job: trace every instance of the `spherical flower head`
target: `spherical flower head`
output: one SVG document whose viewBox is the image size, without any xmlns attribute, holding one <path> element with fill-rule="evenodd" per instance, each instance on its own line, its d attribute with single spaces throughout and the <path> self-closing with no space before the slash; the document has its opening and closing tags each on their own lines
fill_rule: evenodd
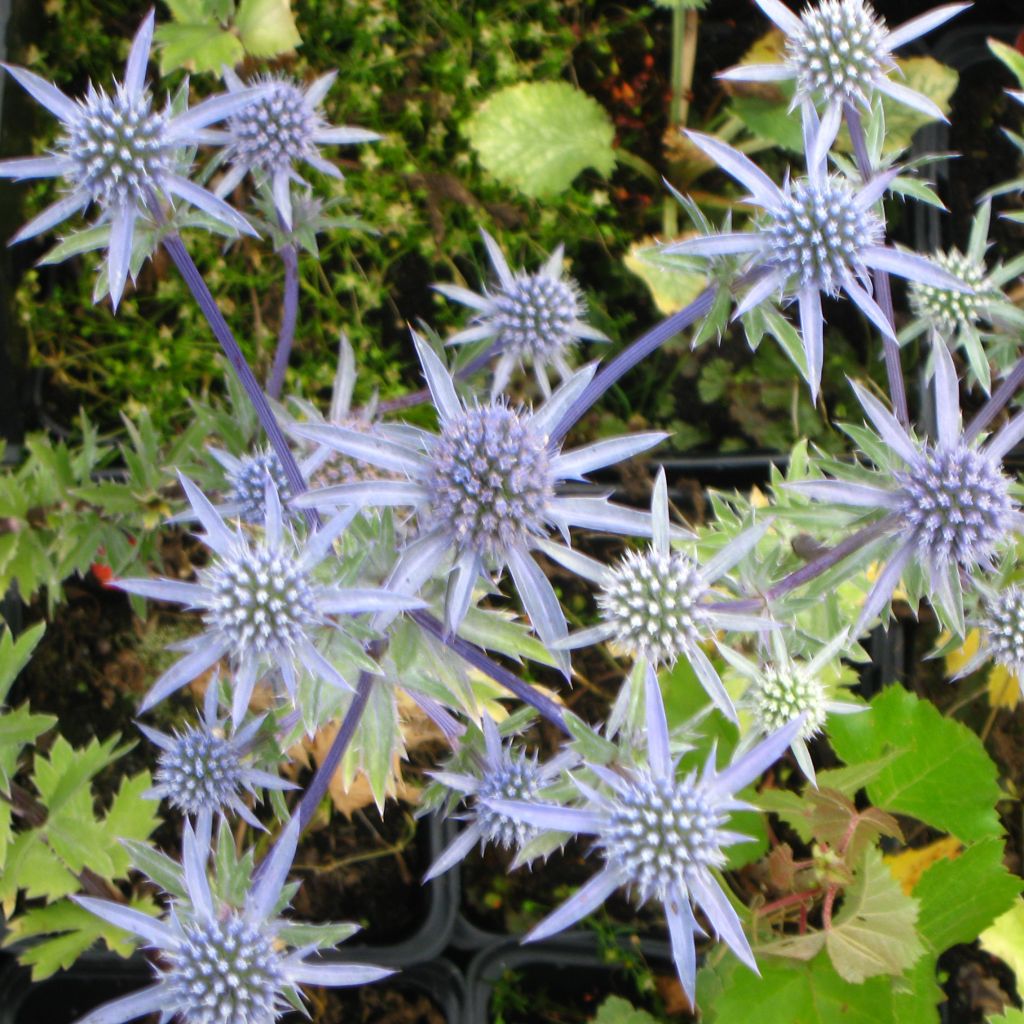
<svg viewBox="0 0 1024 1024">
<path fill-rule="evenodd" d="M 823 0 L 815 6 L 806 8 L 800 17 L 800 31 L 786 38 L 786 62 L 795 70 L 798 89 L 803 94 L 821 96 L 827 101 L 866 103 L 877 80 L 895 68 L 886 43 L 887 30 L 884 23 L 864 0 Z"/>
<path fill-rule="evenodd" d="M 234 909 L 226 908 L 219 916 L 201 919 L 182 925 L 182 941 L 168 957 L 170 966 L 167 975 L 168 995 L 177 1005 L 182 1019 L 192 1024 L 251 1024 L 258 1021 L 272 1021 L 277 1017 L 279 994 L 283 980 L 272 934 Z"/>
<path fill-rule="evenodd" d="M 963 327 L 970 327 L 985 317 L 994 290 L 987 277 L 986 268 L 954 248 L 948 251 L 932 254 L 933 261 L 973 291 L 969 292 L 945 289 L 921 282 L 911 282 L 909 289 L 910 304 L 915 316 L 923 318 L 934 329 L 947 337 Z"/>
<path fill-rule="evenodd" d="M 578 318 L 584 313 L 582 299 L 574 282 L 541 274 L 516 276 L 513 282 L 493 296 L 495 336 L 497 348 L 518 358 L 545 362 L 562 353 L 576 340 L 575 325 Z"/>
<path fill-rule="evenodd" d="M 639 772 L 618 795 L 607 826 L 599 841 L 607 862 L 622 871 L 628 885 L 634 888 L 643 902 L 652 897 L 667 902 L 674 887 L 687 885 L 689 875 L 697 868 L 709 869 L 721 867 L 725 862 L 720 832 L 728 818 L 719 801 L 712 799 L 695 779 L 656 778 Z"/>
<path fill-rule="evenodd" d="M 239 548 L 226 557 L 218 558 L 211 567 L 200 572 L 200 582 L 213 596 L 204 616 L 206 624 L 227 639 L 232 649 L 239 652 L 250 650 L 258 656 L 290 649 L 295 646 L 317 621 L 316 604 L 306 573 L 297 565 L 294 556 L 285 549 L 262 544 L 246 548 Z"/>
<path fill-rule="evenodd" d="M 791 663 L 782 666 L 770 665 L 765 667 L 751 688 L 749 698 L 758 730 L 763 733 L 774 732 L 801 715 L 806 716 L 798 739 L 809 740 L 819 734 L 825 723 L 828 711 L 828 700 L 824 685 L 816 675 L 801 670 L 800 666 Z"/>
<path fill-rule="evenodd" d="M 138 196 L 157 190 L 159 181 L 174 167 L 174 145 L 167 137 L 167 116 L 152 109 L 152 101 L 148 91 L 133 95 L 120 88 L 111 95 L 101 89 L 91 88 L 80 104 L 80 113 L 77 119 L 68 125 L 57 142 L 57 149 L 66 156 L 70 164 L 68 175 L 76 188 L 88 193 L 91 199 L 106 207 L 123 207 L 134 203 Z"/>
<path fill-rule="evenodd" d="M 985 645 L 990 655 L 997 664 L 1005 668 L 1020 679 L 1024 679 L 1024 587 L 1013 585 L 997 593 L 986 601 L 981 625 L 985 638 Z"/>
<path fill-rule="evenodd" d="M 1006 525 L 1016 508 L 1009 494 L 1009 482 L 995 461 L 982 450 L 961 441 L 947 447 L 924 444 L 905 471 L 894 473 L 901 487 L 897 497 L 897 510 L 909 530 L 920 557 L 939 567 L 956 565 L 969 570 L 979 563 L 987 563 L 1006 532 Z"/>
<path fill-rule="evenodd" d="M 224 734 L 222 729 L 211 730 L 202 726 L 191 727 L 175 738 L 171 747 L 161 751 L 155 776 L 156 786 L 166 794 L 171 804 L 182 814 L 197 816 L 207 808 L 222 808 L 233 803 L 243 787 L 244 771 L 237 747 Z"/>
<path fill-rule="evenodd" d="M 707 624 L 707 615 L 699 605 L 709 588 L 694 560 L 677 551 L 660 552 L 651 548 L 643 552 L 630 551 L 608 574 L 597 599 L 603 619 L 614 631 L 613 640 L 635 657 L 647 657 L 654 664 L 672 663 L 692 645 L 701 643 Z"/>
<path fill-rule="evenodd" d="M 313 136 L 324 121 L 308 101 L 304 91 L 288 78 L 270 76 L 255 81 L 265 88 L 261 95 L 243 108 L 228 121 L 234 156 L 253 168 L 270 174 L 308 156 L 313 149 Z"/>
<path fill-rule="evenodd" d="M 768 262 L 781 269 L 796 288 L 810 286 L 830 296 L 836 295 L 842 284 L 861 268 L 860 254 L 866 247 L 883 244 L 885 232 L 883 222 L 871 209 L 858 202 L 855 190 L 839 176 L 826 176 L 816 183 L 810 179 L 797 179 L 783 193 L 783 203 L 766 226 Z"/>
<path fill-rule="evenodd" d="M 276 489 L 282 503 L 286 505 L 292 497 L 289 481 L 279 458 L 271 448 L 240 460 L 230 475 L 231 492 L 229 498 L 230 506 L 237 506 L 239 515 L 247 522 L 255 523 L 262 522 L 266 516 L 265 498 L 268 479 Z"/>
<path fill-rule="evenodd" d="M 517 850 L 526 845 L 539 831 L 535 828 L 489 806 L 487 800 L 530 800 L 537 796 L 546 782 L 536 760 L 522 752 L 507 751 L 499 763 L 493 766 L 482 779 L 477 794 L 476 819 L 482 831 L 483 840 L 497 844 L 504 849 Z"/>
<path fill-rule="evenodd" d="M 426 484 L 430 497 L 431 517 L 446 529 L 460 551 L 471 551 L 483 556 L 496 557 L 543 532 L 543 511 L 554 490 L 546 439 L 532 428 L 528 418 L 500 401 L 492 404 L 470 406 L 459 416 L 445 422 L 431 456 L 431 466 Z"/>
</svg>

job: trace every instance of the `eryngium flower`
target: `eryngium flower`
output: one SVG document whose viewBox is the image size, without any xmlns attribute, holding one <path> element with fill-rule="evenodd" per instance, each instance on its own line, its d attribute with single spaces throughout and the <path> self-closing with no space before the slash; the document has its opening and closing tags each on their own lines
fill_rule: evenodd
<svg viewBox="0 0 1024 1024">
<path fill-rule="evenodd" d="M 738 317 L 777 293 L 784 300 L 797 299 L 811 395 L 816 399 L 823 359 L 823 320 L 820 296 L 834 297 L 843 291 L 884 335 L 896 340 L 893 326 L 872 295 L 871 269 L 942 288 L 967 291 L 967 286 L 923 257 L 884 246 L 885 225 L 873 208 L 899 170 L 879 174 L 866 185 L 858 185 L 841 176 L 828 174 L 825 156 L 808 160 L 808 177 L 788 179 L 780 190 L 749 158 L 712 136 L 687 132 L 696 145 L 751 192 L 750 200 L 766 212 L 753 231 L 700 237 L 664 246 L 662 252 L 711 257 L 750 253 L 745 270 L 756 279 L 734 313 Z M 805 143 L 809 154 L 815 150 L 820 129 L 814 109 L 804 109 Z"/>
<path fill-rule="evenodd" d="M 600 588 L 597 599 L 602 623 L 571 635 L 556 646 L 570 650 L 608 640 L 634 658 L 657 667 L 673 664 L 680 657 L 686 657 L 713 703 L 735 722 L 736 710 L 702 644 L 717 643 L 717 631 L 767 631 L 776 626 L 768 619 L 728 611 L 720 606 L 725 595 L 715 590 L 715 583 L 754 549 L 768 527 L 768 522 L 751 528 L 727 544 L 704 567 L 687 553 L 671 548 L 667 488 L 664 470 L 660 470 L 653 490 L 651 512 L 653 543 L 646 551 L 629 551 L 615 566 L 607 566 L 575 550 L 543 545 L 543 551 Z"/>
<path fill-rule="evenodd" d="M 726 863 L 725 847 L 749 838 L 728 828 L 731 813 L 751 806 L 734 796 L 772 765 L 803 728 L 802 718 L 791 721 L 720 772 L 711 756 L 702 771 L 677 778 L 663 702 L 654 670 L 649 667 L 645 676 L 648 765 L 614 770 L 595 764 L 587 765 L 608 788 L 600 792 L 578 783 L 590 802 L 584 809 L 506 800 L 491 801 L 494 809 L 540 829 L 593 835 L 606 864 L 603 869 L 562 906 L 533 929 L 524 941 L 536 941 L 558 933 L 598 907 L 617 887 L 629 887 L 642 902 L 656 898 L 665 909 L 678 977 L 690 1000 L 694 1001 L 696 974 L 694 935 L 702 933 L 691 908 L 691 900 L 701 907 L 715 931 L 742 961 L 756 971 L 755 960 L 736 912 L 713 874 Z"/>
<path fill-rule="evenodd" d="M 771 656 L 755 664 L 735 651 L 725 647 L 721 648 L 723 657 L 748 680 L 750 685 L 740 705 L 751 714 L 754 727 L 741 744 L 740 750 L 759 737 L 772 734 L 792 720 L 802 717 L 803 725 L 790 746 L 796 760 L 807 779 L 815 783 L 815 771 L 806 742 L 822 733 L 829 714 L 850 714 L 868 710 L 866 705 L 833 699 L 823 677 L 827 667 L 850 642 L 845 630 L 826 645 L 809 661 L 796 660 L 791 656 L 781 632 L 773 632 Z"/>
<path fill-rule="evenodd" d="M 471 326 L 455 334 L 447 343 L 455 345 L 493 338 L 493 352 L 499 356 L 492 385 L 492 398 L 504 390 L 514 369 L 523 364 L 532 365 L 538 385 L 545 396 L 550 396 L 548 365 L 553 365 L 564 381 L 572 372 L 566 357 L 580 340 L 607 341 L 606 335 L 585 323 L 586 305 L 575 281 L 563 277 L 564 248 L 560 244 L 537 273 L 512 272 L 497 242 L 485 231 L 481 230 L 493 270 L 497 278 L 497 287 L 479 294 L 457 285 L 439 284 L 433 286 L 445 296 L 476 310 Z"/>
<path fill-rule="evenodd" d="M 242 798 L 247 794 L 254 795 L 258 788 L 280 790 L 296 788 L 293 784 L 272 773 L 255 768 L 249 763 L 254 739 L 263 721 L 262 717 L 253 719 L 232 735 L 228 735 L 225 721 L 218 717 L 219 679 L 216 675 L 207 684 L 202 720 L 171 737 L 139 722 L 140 731 L 161 750 L 153 787 L 148 795 L 157 799 L 165 799 L 179 812 L 193 818 L 200 843 L 209 844 L 214 814 L 224 819 L 228 814 L 236 814 L 254 828 L 263 828 Z"/>
<path fill-rule="evenodd" d="M 237 95 L 217 95 L 182 113 L 173 116 L 169 104 L 163 112 L 154 109 L 152 96 L 145 85 L 145 75 L 154 26 L 154 15 L 151 11 L 136 34 L 130 51 L 124 79 L 111 93 L 90 86 L 84 99 L 73 101 L 50 83 L 26 69 L 3 65 L 11 76 L 62 122 L 63 131 L 49 156 L 0 161 L 0 178 L 60 177 L 67 183 L 69 192 L 22 228 L 14 237 L 15 242 L 41 234 L 94 202 L 101 207 L 99 222 L 110 222 L 108 261 L 109 291 L 116 308 L 127 280 L 136 218 L 149 216 L 148 205 L 156 196 L 179 197 L 241 232 L 254 234 L 246 219 L 217 197 L 186 179 L 181 154 L 183 147 L 202 141 L 204 128 L 234 113 L 253 97 L 252 89 Z"/>
<path fill-rule="evenodd" d="M 904 344 L 926 333 L 933 342 L 938 339 L 951 347 L 962 347 L 971 371 L 986 392 L 991 389 L 991 371 L 984 341 L 994 336 L 983 332 L 983 324 L 1004 324 L 1017 331 L 1024 327 L 1024 314 L 1000 289 L 1024 270 L 1024 256 L 1018 256 L 1005 265 L 998 264 L 989 269 L 985 264 L 991 209 L 990 200 L 980 205 L 974 219 L 966 254 L 954 248 L 932 254 L 933 261 L 972 290 L 956 291 L 914 281 L 907 292 L 915 319 L 899 332 L 899 342 Z M 928 372 L 934 371 L 929 362 Z"/>
<path fill-rule="evenodd" d="M 875 90 L 932 118 L 945 120 L 942 110 L 926 96 L 888 77 L 898 69 L 892 55 L 898 48 L 941 25 L 972 5 L 968 3 L 944 5 L 913 19 L 891 32 L 866 0 L 821 0 L 797 16 L 779 0 L 754 0 L 786 36 L 785 62 L 778 65 L 738 65 L 719 76 L 736 81 L 770 82 L 796 79 L 794 102 L 808 105 L 824 102 L 825 136 L 830 146 L 836 135 L 845 104 L 869 107 Z"/>
<path fill-rule="evenodd" d="M 564 770 L 577 759 L 571 752 L 559 755 L 545 764 L 539 764 L 537 758 L 503 745 L 497 726 L 486 712 L 482 724 L 485 747 L 484 757 L 479 760 L 479 775 L 448 771 L 435 771 L 430 773 L 433 778 L 456 791 L 474 797 L 473 805 L 463 817 L 468 823 L 457 837 L 437 859 L 424 877 L 427 881 L 449 870 L 466 856 L 475 845 L 492 843 L 506 850 L 519 851 L 538 833 L 535 828 L 492 808 L 487 801 L 499 799 L 525 801 L 535 799 L 542 791 L 560 778 Z"/>
<path fill-rule="evenodd" d="M 342 178 L 341 170 L 320 155 L 318 146 L 371 142 L 381 138 L 377 133 L 354 127 L 332 127 L 326 121 L 319 109 L 338 72 L 326 73 L 304 89 L 291 78 L 271 75 L 256 78 L 247 86 L 230 68 L 225 68 L 224 76 L 230 95 L 252 94 L 254 85 L 258 90 L 249 101 L 238 107 L 228 121 L 227 131 L 207 132 L 207 140 L 225 146 L 223 157 L 232 165 L 217 187 L 218 195 L 225 195 L 234 189 L 250 171 L 269 181 L 276 209 L 286 227 L 292 227 L 291 182 L 304 182 L 294 167 L 300 161 L 331 177 Z"/>
<path fill-rule="evenodd" d="M 1013 584 L 996 591 L 983 591 L 980 612 L 975 621 L 980 631 L 980 643 L 977 651 L 959 670 L 953 678 L 959 679 L 975 672 L 990 660 L 1007 671 L 1016 678 L 1024 700 L 1024 588 L 1019 584 Z"/>
<path fill-rule="evenodd" d="M 280 903 L 300 831 L 298 818 L 294 818 L 283 832 L 240 909 L 214 897 L 207 875 L 208 844 L 199 841 L 187 823 L 183 833 L 183 872 L 188 903 L 174 906 L 162 920 L 120 904 L 89 897 L 74 897 L 77 903 L 103 920 L 136 935 L 158 954 L 153 960 L 157 981 L 153 985 L 104 1005 L 81 1018 L 77 1024 L 119 1024 L 158 1012 L 161 1021 L 179 1020 L 184 1024 L 270 1024 L 302 1003 L 301 985 L 351 986 L 374 982 L 394 972 L 372 965 L 310 962 L 305 959 L 319 946 L 303 940 L 303 948 L 289 950 L 289 921 L 273 916 Z"/>
<path fill-rule="evenodd" d="M 445 614 L 446 626 L 455 631 L 467 612 L 477 580 L 489 569 L 508 566 L 524 606 L 540 638 L 550 645 L 568 634 L 564 616 L 550 582 L 529 554 L 554 526 L 566 537 L 571 526 L 650 536 L 650 516 L 608 503 L 605 496 L 563 496 L 558 493 L 560 484 L 639 453 L 659 443 L 667 435 L 652 432 L 601 441 L 565 454 L 549 445 L 548 434 L 594 375 L 592 366 L 575 373 L 537 410 L 516 409 L 499 400 L 484 404 L 462 402 L 443 362 L 418 336 L 415 343 L 440 420 L 439 435 L 380 425 L 371 435 L 339 427 L 296 426 L 292 432 L 389 471 L 406 474 L 407 479 L 345 484 L 305 493 L 295 503 L 303 507 L 415 505 L 420 536 L 403 551 L 390 579 L 392 589 L 413 593 L 454 554 L 455 566 L 449 577 Z M 568 655 L 563 655 L 562 668 L 568 669 Z"/>
<path fill-rule="evenodd" d="M 982 445 L 966 440 L 961 431 L 957 377 L 951 355 L 942 343 L 935 350 L 935 395 L 938 436 L 936 441 L 914 439 L 874 397 L 854 383 L 856 394 L 882 441 L 895 458 L 893 469 L 880 469 L 878 485 L 837 479 L 793 482 L 785 486 L 818 499 L 880 513 L 895 544 L 887 564 L 870 591 L 853 633 L 857 632 L 886 606 L 906 567 L 915 561 L 924 570 L 928 592 L 950 629 L 963 635 L 962 575 L 968 578 L 978 567 L 989 571 L 1000 546 L 1015 532 L 1024 532 L 1024 517 L 1011 491 L 1011 481 L 1002 471 L 1001 460 L 1024 436 L 1024 413 L 1017 415 Z"/>
<path fill-rule="evenodd" d="M 417 599 L 380 589 L 341 588 L 320 584 L 314 577 L 314 569 L 333 552 L 333 543 L 351 520 L 352 514 L 339 515 L 299 546 L 290 532 L 286 535 L 280 500 L 272 485 L 267 484 L 265 529 L 262 539 L 254 543 L 239 529 L 230 530 L 204 495 L 187 478 L 180 477 L 197 519 L 206 531 L 202 538 L 215 555 L 210 566 L 198 572 L 198 582 L 140 579 L 118 580 L 116 587 L 151 599 L 177 602 L 202 611 L 206 630 L 183 646 L 189 652 L 158 679 L 142 703 L 140 711 L 147 710 L 227 656 L 233 665 L 232 719 L 236 727 L 243 718 L 261 670 L 275 667 L 289 697 L 294 698 L 300 669 L 336 687 L 352 688 L 316 647 L 317 634 L 334 616 L 383 611 L 393 612 L 423 606 Z"/>
</svg>

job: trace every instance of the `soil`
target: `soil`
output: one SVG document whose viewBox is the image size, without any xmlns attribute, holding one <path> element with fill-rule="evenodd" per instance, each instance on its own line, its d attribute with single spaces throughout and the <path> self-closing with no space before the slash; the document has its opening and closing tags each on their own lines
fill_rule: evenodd
<svg viewBox="0 0 1024 1024">
<path fill-rule="evenodd" d="M 427 994 L 398 982 L 390 984 L 384 983 L 349 989 L 309 989 L 311 1019 L 319 1024 L 458 1024 L 454 1021 L 449 1021 L 442 1007 Z"/>
<path fill-rule="evenodd" d="M 382 819 L 373 806 L 354 813 L 350 821 L 335 813 L 328 825 L 306 835 L 297 854 L 293 872 L 303 882 L 293 902 L 292 917 L 323 922 L 356 922 L 363 927 L 356 941 L 370 945 L 387 945 L 410 937 L 424 924 L 429 896 L 420 881 L 430 864 L 427 824 L 414 821 L 411 806 L 389 802 Z"/>
</svg>

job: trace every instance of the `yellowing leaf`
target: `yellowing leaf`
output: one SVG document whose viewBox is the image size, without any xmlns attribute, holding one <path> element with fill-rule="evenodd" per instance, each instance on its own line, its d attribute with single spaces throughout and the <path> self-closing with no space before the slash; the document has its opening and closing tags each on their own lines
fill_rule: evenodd
<svg viewBox="0 0 1024 1024">
<path fill-rule="evenodd" d="M 989 673 L 987 681 L 987 691 L 990 706 L 994 708 L 1015 708 L 1021 697 L 1021 683 L 1017 676 L 1001 665 L 993 665 Z"/>
<path fill-rule="evenodd" d="M 1013 908 L 1005 913 L 980 935 L 980 943 L 983 949 L 1004 961 L 1013 971 L 1018 980 L 1018 988 L 1024 979 L 1024 899 L 1019 898 Z"/>
<path fill-rule="evenodd" d="M 290 51 L 301 44 L 301 37 L 297 29 L 289 0 L 241 0 L 235 20 L 235 24 L 243 46 L 249 54 L 259 57 L 270 57 Z"/>
<path fill-rule="evenodd" d="M 877 579 L 884 567 L 884 563 L 877 561 L 870 564 L 867 568 L 865 574 L 870 583 L 874 583 Z M 905 590 L 901 586 L 897 585 L 892 596 L 892 601 L 901 600 L 909 602 L 909 598 Z"/>
<path fill-rule="evenodd" d="M 961 842 L 954 837 L 948 836 L 923 847 L 908 849 L 896 854 L 885 857 L 884 860 L 894 878 L 898 880 L 905 894 L 910 895 L 923 873 L 938 860 L 956 858 L 963 848 Z"/>
<path fill-rule="evenodd" d="M 833 926 L 826 934 L 826 946 L 836 972 L 845 980 L 858 984 L 871 977 L 883 974 L 900 975 L 926 951 L 915 930 L 918 913 L 917 902 L 902 892 L 899 884 L 884 864 L 877 849 L 868 848 L 854 883 L 846 891 L 842 908 L 833 921 Z"/>
<path fill-rule="evenodd" d="M 664 262 L 651 258 L 656 252 L 653 246 L 653 239 L 647 238 L 633 243 L 623 261 L 626 268 L 641 279 L 648 288 L 660 313 L 669 315 L 678 311 L 694 300 L 707 285 L 707 277 L 703 274 L 680 268 L 671 267 Z"/>
<path fill-rule="evenodd" d="M 946 674 L 948 678 L 952 678 L 977 654 L 980 644 L 980 631 L 975 628 L 970 630 L 962 645 L 956 649 L 947 654 L 945 658 Z M 952 635 L 948 632 L 943 632 L 939 638 L 940 646 L 949 641 Z"/>
</svg>

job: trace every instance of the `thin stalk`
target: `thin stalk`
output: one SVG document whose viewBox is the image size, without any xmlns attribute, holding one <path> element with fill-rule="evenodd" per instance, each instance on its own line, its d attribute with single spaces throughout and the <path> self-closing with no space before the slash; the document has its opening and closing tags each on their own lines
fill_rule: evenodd
<svg viewBox="0 0 1024 1024">
<path fill-rule="evenodd" d="M 968 443 L 979 434 L 1011 400 L 1024 381 L 1024 357 L 1021 357 L 1011 371 L 992 394 L 968 425 L 965 432 L 965 439 Z"/>
<path fill-rule="evenodd" d="M 910 426 L 908 405 L 898 343 L 892 338 L 883 335 L 883 349 L 888 381 L 888 387 L 896 418 L 905 428 Z M 844 107 L 845 118 L 849 129 L 858 167 L 865 185 L 874 177 L 874 171 L 868 151 L 863 125 L 859 110 L 848 102 Z M 895 332 L 895 320 L 889 274 L 880 270 L 872 270 L 876 301 Z"/>
<path fill-rule="evenodd" d="M 525 703 L 530 705 L 565 734 L 569 736 L 562 709 L 548 698 L 538 693 L 512 673 L 492 660 L 479 648 L 456 635 L 449 634 L 442 623 L 427 611 L 415 610 L 407 613 L 411 619 L 467 662 L 507 689 Z"/>
<path fill-rule="evenodd" d="M 632 343 L 601 369 L 579 397 L 570 407 L 552 432 L 549 439 L 552 446 L 557 446 L 569 431 L 598 400 L 607 391 L 626 373 L 667 341 L 711 312 L 718 286 L 711 285 L 686 307 L 668 317 Z"/>
<path fill-rule="evenodd" d="M 684 128 L 687 122 L 696 55 L 699 18 L 697 10 L 685 10 L 677 4 L 672 12 L 671 72 L 671 91 L 668 124 L 668 133 L 670 138 Z M 678 229 L 678 207 L 671 194 L 665 196 L 663 206 L 663 232 L 668 239 L 674 237 Z"/>
<path fill-rule="evenodd" d="M 293 495 L 299 495 L 307 489 L 305 480 L 271 408 L 231 330 L 204 280 L 177 232 L 171 231 L 162 237 L 161 242 L 193 295 L 224 353 L 246 392 L 271 445 L 280 460 Z M 163 211 L 155 197 L 150 197 L 149 208 L 158 224 L 167 225 Z M 315 509 L 304 510 L 305 519 L 313 529 L 321 522 Z"/>
<path fill-rule="evenodd" d="M 295 245 L 289 242 L 281 250 L 281 257 L 284 268 L 284 285 L 282 311 L 275 354 L 267 385 L 267 394 L 275 400 L 280 397 L 293 344 L 297 319 L 299 287 L 298 255 Z"/>
</svg>

